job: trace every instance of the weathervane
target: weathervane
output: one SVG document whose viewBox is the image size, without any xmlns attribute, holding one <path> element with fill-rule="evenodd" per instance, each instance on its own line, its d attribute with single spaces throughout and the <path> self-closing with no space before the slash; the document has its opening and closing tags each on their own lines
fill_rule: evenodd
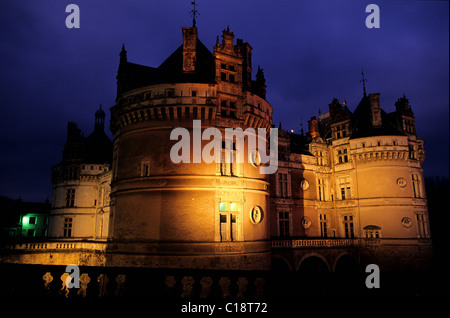
<svg viewBox="0 0 450 318">
<path fill-rule="evenodd" d="M 364 96 L 367 96 L 366 93 L 365 81 L 366 82 L 368 81 L 365 79 L 363 69 L 362 72 L 362 80 L 359 81 L 363 83 L 363 88 Z"/>
<path fill-rule="evenodd" d="M 199 14 L 197 9 L 196 8 L 196 2 L 195 0 L 191 2 L 191 5 L 193 5 L 193 10 L 190 11 L 191 16 L 192 14 L 193 20 L 193 27 L 196 27 L 196 17 L 201 14 Z"/>
</svg>

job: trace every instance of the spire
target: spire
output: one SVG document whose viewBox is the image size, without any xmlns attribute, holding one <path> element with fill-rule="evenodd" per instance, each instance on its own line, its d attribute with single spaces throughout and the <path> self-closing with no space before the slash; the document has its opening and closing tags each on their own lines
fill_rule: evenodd
<svg viewBox="0 0 450 318">
<path fill-rule="evenodd" d="M 364 97 L 367 97 L 366 90 L 365 82 L 367 82 L 366 78 L 365 80 L 363 69 L 362 72 L 362 80 L 359 81 L 363 83 L 363 89 Z"/>
<path fill-rule="evenodd" d="M 104 127 L 105 113 L 102 109 L 102 105 L 101 103 L 99 108 L 95 113 L 95 127 L 94 125 L 95 130 L 104 130 Z"/>
<path fill-rule="evenodd" d="M 201 14 L 199 14 L 197 9 L 196 8 L 196 2 L 195 0 L 191 2 L 191 4 L 193 7 L 193 8 L 190 12 L 190 13 L 193 18 L 193 27 L 196 27 L 196 17 Z"/>
<path fill-rule="evenodd" d="M 122 49 L 120 53 L 120 60 L 121 64 L 123 62 L 127 62 L 127 51 L 125 49 L 124 43 L 122 46 Z"/>
</svg>

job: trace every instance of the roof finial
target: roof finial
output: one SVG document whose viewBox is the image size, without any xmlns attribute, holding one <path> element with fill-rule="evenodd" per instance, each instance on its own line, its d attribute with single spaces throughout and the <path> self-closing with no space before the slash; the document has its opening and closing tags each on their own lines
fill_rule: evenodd
<svg viewBox="0 0 450 318">
<path fill-rule="evenodd" d="M 196 8 L 196 2 L 195 0 L 191 2 L 192 7 L 193 5 L 193 10 L 190 11 L 191 16 L 192 14 L 193 20 L 193 27 L 196 27 L 196 17 L 201 14 L 199 14 L 197 9 Z"/>
<path fill-rule="evenodd" d="M 363 83 L 363 87 L 364 97 L 366 97 L 367 96 L 366 91 L 365 81 L 366 82 L 368 81 L 365 79 L 363 69 L 362 70 L 362 80 L 359 81 Z"/>
<path fill-rule="evenodd" d="M 303 122 L 302 116 L 301 116 L 300 120 L 301 132 L 302 137 L 304 135 Z"/>
</svg>

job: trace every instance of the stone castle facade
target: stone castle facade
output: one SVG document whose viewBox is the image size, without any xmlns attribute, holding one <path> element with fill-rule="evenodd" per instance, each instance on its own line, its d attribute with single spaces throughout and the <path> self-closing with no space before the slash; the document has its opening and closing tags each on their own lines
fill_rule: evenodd
<svg viewBox="0 0 450 318">
<path fill-rule="evenodd" d="M 157 68 L 127 62 L 127 52 L 122 48 L 117 78 L 116 104 L 111 108 L 112 143 L 104 132 L 105 112 L 100 108 L 95 114 L 95 130 L 85 138 L 74 123 L 69 123 L 67 140 L 61 162 L 52 168 L 53 200 L 48 243 L 17 245 L 13 262 L 62 265 L 75 264 L 98 266 L 240 270 L 284 269 L 296 272 L 311 259 L 329 271 L 337 270 L 350 259 L 360 265 L 375 263 L 386 269 L 424 267 L 431 254 L 431 242 L 423 177 L 424 143 L 415 133 L 414 115 L 406 97 L 398 98 L 394 112 L 388 113 L 381 108 L 379 94 L 364 94 L 354 112 L 334 98 L 329 105 L 329 111 L 308 121 L 308 132 L 299 134 L 278 129 L 278 171 L 270 175 L 261 175 L 258 162 L 204 163 L 174 164 L 169 156 L 173 143 L 169 135 L 175 127 L 186 127 L 192 134 L 193 120 L 201 120 L 202 130 L 213 127 L 222 131 L 226 128 L 273 128 L 272 107 L 266 99 L 266 86 L 263 71 L 258 67 L 255 80 L 252 79 L 252 47 L 227 29 L 210 52 L 198 38 L 196 27 L 184 27 L 182 31 L 184 43 Z M 235 159 L 238 154 L 234 141 L 223 139 L 222 156 L 230 155 Z M 249 143 L 244 142 L 245 153 L 251 152 Z"/>
</svg>

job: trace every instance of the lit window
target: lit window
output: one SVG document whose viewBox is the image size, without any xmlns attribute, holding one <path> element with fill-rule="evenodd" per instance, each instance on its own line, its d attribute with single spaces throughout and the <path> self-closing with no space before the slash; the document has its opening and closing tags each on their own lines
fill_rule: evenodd
<svg viewBox="0 0 450 318">
<path fill-rule="evenodd" d="M 237 215 L 232 212 L 237 212 L 238 208 L 237 203 L 230 202 L 229 204 L 221 202 L 219 205 L 220 215 L 220 241 L 234 241 L 238 240 L 237 225 Z M 229 211 L 228 209 L 229 206 Z"/>
</svg>

